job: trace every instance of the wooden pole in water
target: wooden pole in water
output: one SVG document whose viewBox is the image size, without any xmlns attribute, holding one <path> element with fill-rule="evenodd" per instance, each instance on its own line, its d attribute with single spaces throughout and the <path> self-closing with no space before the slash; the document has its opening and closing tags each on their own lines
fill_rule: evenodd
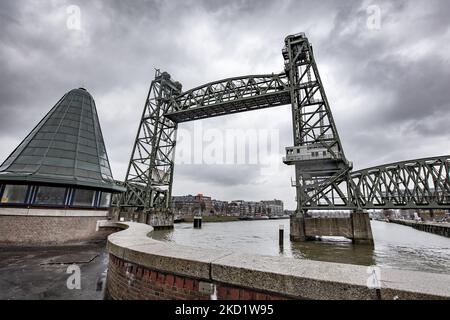
<svg viewBox="0 0 450 320">
<path fill-rule="evenodd" d="M 279 228 L 279 244 L 280 246 L 284 246 L 284 225 L 280 225 Z"/>
<path fill-rule="evenodd" d="M 202 227 L 202 217 L 196 216 L 198 217 L 194 217 L 194 228 L 199 229 L 203 228 Z"/>
</svg>

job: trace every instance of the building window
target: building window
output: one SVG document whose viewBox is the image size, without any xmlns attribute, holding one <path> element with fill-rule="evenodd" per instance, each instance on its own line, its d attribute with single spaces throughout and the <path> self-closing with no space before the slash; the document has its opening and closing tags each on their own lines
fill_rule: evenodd
<svg viewBox="0 0 450 320">
<path fill-rule="evenodd" d="M 111 193 L 102 192 L 101 195 L 99 207 L 104 208 L 110 207 L 111 199 Z"/>
<path fill-rule="evenodd" d="M 91 190 L 81 189 L 77 189 L 76 188 L 75 193 L 73 200 L 73 206 L 88 207 L 93 207 L 94 205 L 95 191 Z"/>
<path fill-rule="evenodd" d="M 65 204 L 65 200 L 66 188 L 60 187 L 44 187 L 42 186 L 38 188 L 38 191 L 34 203 L 38 205 L 53 205 L 62 206 Z"/>
<path fill-rule="evenodd" d="M 28 187 L 27 185 L 5 185 L 2 197 L 1 198 L 1 203 L 4 204 L 22 204 L 26 203 L 26 198 Z"/>
</svg>

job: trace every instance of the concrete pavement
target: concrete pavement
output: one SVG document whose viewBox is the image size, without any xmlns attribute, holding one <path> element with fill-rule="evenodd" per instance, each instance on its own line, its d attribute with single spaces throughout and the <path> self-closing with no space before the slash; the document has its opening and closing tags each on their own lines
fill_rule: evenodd
<svg viewBox="0 0 450 320">
<path fill-rule="evenodd" d="M 102 288 L 102 282 L 108 263 L 108 256 L 106 250 L 106 243 L 102 242 L 72 246 L 37 248 L 0 248 L 0 300 L 102 300 L 104 295 Z M 81 272 L 81 289 L 68 290 L 67 285 L 67 280 L 73 273 L 67 273 L 68 267 L 73 264 L 79 265 Z"/>
</svg>

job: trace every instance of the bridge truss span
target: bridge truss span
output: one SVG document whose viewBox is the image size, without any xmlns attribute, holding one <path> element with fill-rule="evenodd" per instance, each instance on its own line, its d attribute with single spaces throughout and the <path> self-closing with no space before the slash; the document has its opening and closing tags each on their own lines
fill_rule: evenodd
<svg viewBox="0 0 450 320">
<path fill-rule="evenodd" d="M 323 209 L 389 209 L 448 209 L 450 205 L 450 156 L 435 157 L 405 161 L 388 164 L 351 172 L 337 177 L 330 182 L 305 185 L 303 189 L 305 201 L 301 204 L 302 208 L 318 210 Z"/>
<path fill-rule="evenodd" d="M 393 209 L 397 208 L 408 209 L 448 209 L 450 206 L 450 156 L 437 157 L 404 161 L 357 171 L 351 173 L 351 178 L 356 189 L 355 195 L 357 195 L 362 207 L 375 208 L 380 207 Z"/>
<path fill-rule="evenodd" d="M 233 78 L 212 82 L 190 90 L 183 93 L 179 96 L 174 98 L 171 103 L 171 112 L 165 115 L 169 119 L 178 123 L 242 112 L 290 104 L 290 88 L 288 79 L 285 73 L 280 74 L 258 75 L 245 76 Z"/>
</svg>

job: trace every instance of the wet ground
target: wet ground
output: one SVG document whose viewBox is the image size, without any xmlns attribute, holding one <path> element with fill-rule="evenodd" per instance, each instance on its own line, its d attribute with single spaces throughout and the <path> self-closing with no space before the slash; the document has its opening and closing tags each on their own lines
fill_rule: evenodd
<svg viewBox="0 0 450 320">
<path fill-rule="evenodd" d="M 0 248 L 0 300 L 102 300 L 104 296 L 103 290 L 106 273 L 108 258 L 106 251 L 106 242 L 101 242 L 74 246 L 39 248 Z M 69 279 L 70 288 L 76 286 L 75 272 L 67 268 L 74 265 L 79 266 L 81 289 L 69 289 L 67 285 Z"/>
</svg>

